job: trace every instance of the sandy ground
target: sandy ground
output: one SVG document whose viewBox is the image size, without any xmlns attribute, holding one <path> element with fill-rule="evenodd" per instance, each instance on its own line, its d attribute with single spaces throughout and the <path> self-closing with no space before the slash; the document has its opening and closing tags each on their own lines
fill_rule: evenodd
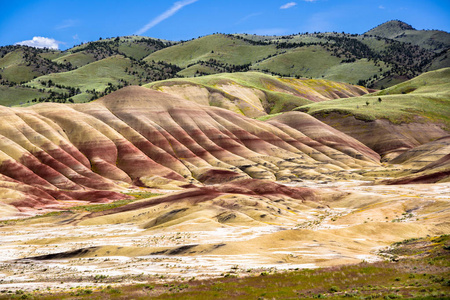
<svg viewBox="0 0 450 300">
<path fill-rule="evenodd" d="M 365 182 L 353 181 L 326 183 L 303 182 L 297 185 L 324 189 L 337 190 L 346 195 L 327 204 L 323 209 L 307 211 L 295 226 L 271 225 L 252 227 L 236 225 L 206 230 L 194 226 L 188 231 L 173 227 L 155 230 L 146 230 L 137 224 L 128 223 L 87 226 L 35 222 L 31 224 L 21 222 L 0 226 L 0 290 L 68 289 L 72 287 L 110 285 L 144 281 L 151 277 L 163 280 L 215 277 L 230 273 L 241 276 L 265 270 L 275 270 L 318 267 L 378 260 L 377 251 L 393 242 L 408 238 L 436 234 L 450 233 L 450 184 L 387 186 L 372 186 Z M 102 247 L 88 257 L 82 257 L 48 260 L 26 259 L 31 257 L 75 250 L 88 247 Z M 198 251 L 194 254 L 176 255 L 151 254 L 157 250 L 197 244 L 205 250 L 214 245 L 224 246 L 212 251 Z"/>
</svg>

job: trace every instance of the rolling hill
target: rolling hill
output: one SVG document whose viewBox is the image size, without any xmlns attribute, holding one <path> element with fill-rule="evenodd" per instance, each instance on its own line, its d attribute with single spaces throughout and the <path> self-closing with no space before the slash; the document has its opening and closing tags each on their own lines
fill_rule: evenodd
<svg viewBox="0 0 450 300">
<path fill-rule="evenodd" d="M 256 72 L 246 72 L 242 73 L 220 74 L 184 79 L 173 79 L 152 83 L 145 85 L 147 87 L 184 98 L 201 104 L 222 107 L 250 117 L 259 117 L 291 110 L 306 103 L 325 101 L 332 99 L 358 96 L 368 93 L 368 90 L 362 87 L 320 79 L 308 79 L 280 78 Z"/>
<path fill-rule="evenodd" d="M 396 156 L 400 153 L 448 134 L 450 123 L 449 115 L 450 107 L 449 97 L 450 93 L 450 69 L 446 68 L 435 71 L 428 72 L 408 81 L 380 91 L 359 97 L 309 104 L 299 108 L 300 111 L 306 112 L 318 118 L 328 124 L 354 137 L 387 158 Z"/>
<path fill-rule="evenodd" d="M 76 199 L 100 201 L 106 197 L 116 198 L 115 192 L 126 186 L 162 187 L 175 188 L 192 184 L 206 183 L 210 184 L 249 178 L 287 181 L 310 178 L 322 178 L 345 177 L 349 168 L 378 165 L 379 156 L 361 143 L 301 112 L 292 112 L 268 123 L 251 119 L 224 109 L 200 105 L 190 101 L 143 87 L 132 86 L 124 88 L 91 103 L 70 105 L 49 103 L 36 105 L 28 108 L 2 108 L 1 145 L 1 166 L 3 197 L 11 205 L 18 207 L 33 207 L 56 203 L 55 199 Z"/>
<path fill-rule="evenodd" d="M 365 35 L 371 35 L 395 40 L 400 42 L 409 43 L 438 52 L 438 51 L 447 49 L 450 45 L 450 34 L 446 32 L 437 30 L 416 30 L 410 25 L 398 20 L 393 20 L 382 24 L 373 29 L 366 32 Z"/>
<path fill-rule="evenodd" d="M 166 61 L 184 68 L 188 66 L 197 64 L 200 60 L 205 62 L 212 61 L 218 65 L 222 64 L 233 65 L 237 67 L 242 66 L 249 65 L 270 55 L 276 54 L 277 50 L 275 45 L 257 45 L 250 41 L 239 38 L 232 35 L 214 34 L 189 41 L 180 43 L 171 47 L 155 52 L 146 57 L 143 61 Z"/>
<path fill-rule="evenodd" d="M 265 274 L 274 268 L 313 268 L 353 264 L 369 259 L 376 261 L 381 258 L 374 250 L 420 236 L 448 234 L 449 139 L 447 131 L 434 141 L 426 142 L 430 133 L 416 127 L 411 130 L 418 144 L 397 152 L 390 162 L 381 162 L 380 154 L 356 139 L 304 112 L 292 111 L 266 116 L 265 121 L 253 119 L 232 111 L 140 86 L 127 86 L 97 100 L 78 104 L 41 103 L 28 107 L 0 107 L 0 213 L 2 264 L 0 277 L 9 279 L 3 288 L 7 290 L 38 285 L 65 286 L 68 292 L 76 295 L 72 286 L 88 283 L 92 285 L 121 284 L 130 277 L 138 281 L 176 279 L 191 284 L 193 276 L 231 277 L 225 274 Z M 357 99 L 403 95 L 404 86 L 390 88 L 391 95 L 374 95 L 332 100 L 333 92 L 323 90 L 324 82 L 277 78 L 256 73 L 234 73 L 195 78 L 190 81 L 206 89 L 213 84 L 225 94 L 231 84 L 239 91 L 251 88 L 309 91 L 322 102 L 309 103 L 307 107 Z M 389 131 L 376 132 L 367 120 L 357 126 L 352 122 L 348 127 L 373 138 L 390 139 L 386 146 L 403 140 Z M 436 70 L 407 84 L 417 88 L 408 95 L 429 93 L 432 86 L 422 89 L 423 80 L 438 87 L 447 83 Z M 337 113 L 324 120 L 352 120 L 352 116 Z M 429 259 L 420 271 L 431 273 Z M 413 262 L 405 274 L 410 276 L 417 264 Z M 341 89 L 346 92 L 356 87 L 342 85 Z M 419 141 L 417 131 L 427 138 Z M 100 293 L 111 290 L 102 286 Z M 355 135 L 364 142 L 364 135 Z M 79 273 L 87 267 L 92 271 Z"/>
<path fill-rule="evenodd" d="M 38 49 L 22 46 L 10 46 L 0 47 L 0 82 L 3 91 L 15 86 L 24 88 L 35 87 L 42 90 L 28 92 L 24 98 L 11 98 L 15 91 L 0 94 L 0 103 L 11 105 L 24 103 L 51 102 L 83 102 L 98 98 L 128 84 L 146 84 L 159 80 L 171 78 L 189 78 L 212 74 L 254 71 L 285 77 L 324 79 L 360 85 L 370 88 L 383 89 L 411 79 L 425 72 L 450 66 L 449 54 L 449 33 L 433 30 L 414 30 L 410 25 L 397 21 L 389 21 L 361 35 L 332 32 L 324 33 L 303 33 L 284 36 L 262 36 L 243 34 L 213 34 L 187 41 L 175 42 L 136 36 L 126 36 L 99 40 L 79 45 L 65 51 Z M 113 69 L 110 76 L 81 75 L 87 71 L 97 68 Z M 65 83 L 64 87 L 48 86 L 44 88 L 36 82 L 50 80 Z M 84 93 L 83 87 L 96 91 L 88 95 Z M 80 75 L 88 80 L 89 84 L 79 82 Z M 76 79 L 73 84 L 66 79 L 73 75 Z M 116 57 L 122 57 L 127 63 Z M 125 63 L 129 69 L 124 69 Z"/>
<path fill-rule="evenodd" d="M 269 36 L 241 34 L 215 34 L 179 42 L 132 36 L 102 39 L 61 51 L 17 46 L 0 47 L 0 268 L 1 298 L 142 298 L 150 297 L 171 298 L 320 298 L 339 299 L 348 297 L 369 299 L 442 298 L 449 289 L 450 128 L 450 102 L 449 33 L 417 29 L 398 21 L 389 21 L 361 35 L 332 32 Z M 299 269 L 324 267 L 333 268 L 292 272 Z"/>
<path fill-rule="evenodd" d="M 2 255 L 0 279 L 5 296 L 28 289 L 38 296 L 59 297 L 97 294 L 114 298 L 121 293 L 123 282 L 138 282 L 136 294 L 150 296 L 150 282 L 162 283 L 164 291 L 173 292 L 173 280 L 179 280 L 178 289 L 191 289 L 193 277 L 217 281 L 221 277 L 257 275 L 258 281 L 265 280 L 269 272 L 281 273 L 279 269 L 332 267 L 335 272 L 361 261 L 386 259 L 385 252 L 375 252 L 394 243 L 414 243 L 423 235 L 434 249 L 439 240 L 439 251 L 446 251 L 442 238 L 450 232 L 448 220 L 450 171 L 448 119 L 449 69 L 440 69 L 380 91 L 328 80 L 272 76 L 258 72 L 236 72 L 189 78 L 174 78 L 138 86 L 113 86 L 109 81 L 126 79 L 135 82 L 158 67 L 162 76 L 179 72 L 177 66 L 159 62 L 142 63 L 122 55 L 112 55 L 66 72 L 53 73 L 36 78 L 27 83 L 28 87 L 12 85 L 0 91 L 12 98 L 28 91 L 43 93 L 74 92 L 76 97 L 103 97 L 84 103 L 40 103 L 26 107 L 0 107 L 0 251 Z M 402 275 L 390 275 L 387 285 L 389 292 L 400 276 L 409 282 L 402 293 L 406 296 L 424 274 L 442 274 L 447 256 L 423 257 L 423 244 L 418 244 L 424 265 L 411 260 Z M 398 268 L 397 256 L 392 256 L 393 262 L 364 263 L 349 273 L 348 282 L 375 273 L 373 266 L 386 265 L 379 274 Z M 432 276 L 430 286 L 440 290 L 446 280 Z M 53 288 L 40 291 L 44 285 Z"/>
</svg>

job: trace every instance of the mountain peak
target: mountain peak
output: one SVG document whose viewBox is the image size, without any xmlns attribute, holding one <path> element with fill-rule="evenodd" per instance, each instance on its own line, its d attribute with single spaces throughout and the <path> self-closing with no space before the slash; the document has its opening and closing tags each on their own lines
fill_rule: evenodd
<svg viewBox="0 0 450 300">
<path fill-rule="evenodd" d="M 408 30 L 417 30 L 410 25 L 404 22 L 397 20 L 393 20 L 386 22 L 372 29 L 364 34 L 373 35 L 389 38 L 392 38 L 403 33 Z"/>
</svg>

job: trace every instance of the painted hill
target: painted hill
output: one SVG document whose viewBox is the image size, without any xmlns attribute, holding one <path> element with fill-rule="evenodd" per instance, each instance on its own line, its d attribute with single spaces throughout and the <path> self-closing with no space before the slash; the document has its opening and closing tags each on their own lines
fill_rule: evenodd
<svg viewBox="0 0 450 300">
<path fill-rule="evenodd" d="M 291 110 L 297 107 L 313 102 L 327 101 L 333 99 L 360 96 L 368 93 L 367 89 L 359 86 L 319 79 L 310 79 L 280 78 L 256 72 L 246 72 L 244 73 L 219 74 L 186 79 L 173 79 L 152 83 L 145 86 L 156 90 L 175 95 L 200 104 L 221 107 L 251 117 L 259 117 Z"/>
<path fill-rule="evenodd" d="M 1 107 L 2 124 L 0 130 L 1 166 L 3 198 L 9 205 L 26 208 L 57 204 L 56 199 L 100 201 L 116 199 L 121 195 L 116 193 L 127 186 L 172 188 L 201 183 L 210 184 L 248 178 L 288 181 L 306 179 L 325 179 L 357 177 L 346 170 L 368 166 L 378 167 L 379 155 L 354 139 L 301 112 L 294 112 L 266 123 L 248 118 L 224 109 L 200 105 L 174 96 L 142 87 L 133 86 L 124 88 L 96 101 L 86 104 L 67 105 L 61 104 L 41 104 L 26 108 L 11 108 Z"/>
<path fill-rule="evenodd" d="M 382 181 L 383 184 L 398 184 L 425 183 L 450 182 L 450 135 L 411 149 L 403 153 L 390 162 L 394 164 L 402 164 L 408 166 L 409 170 L 397 178 Z"/>
<path fill-rule="evenodd" d="M 120 284 L 129 280 L 164 280 L 160 274 L 192 284 L 193 276 L 265 275 L 266 270 L 332 266 L 353 264 L 370 259 L 382 259 L 373 252 L 405 239 L 414 242 L 421 256 L 424 243 L 417 236 L 443 236 L 429 240 L 427 246 L 446 251 L 442 239 L 449 233 L 448 191 L 450 138 L 444 137 L 398 152 L 392 163 L 380 163 L 380 155 L 359 141 L 303 112 L 293 111 L 265 116 L 266 121 L 255 120 L 229 110 L 199 103 L 146 87 L 128 86 L 89 103 L 75 104 L 43 103 L 28 107 L 0 107 L 0 211 L 2 266 L 0 277 L 9 280 L 4 290 L 39 287 L 67 285 L 67 295 L 92 295 L 92 291 L 72 287 L 83 285 Z M 206 87 L 233 81 L 237 91 L 251 87 L 263 90 L 272 86 L 297 92 L 317 89 L 315 97 L 326 97 L 325 101 L 307 104 L 313 106 L 373 97 L 429 95 L 446 87 L 445 72 L 436 71 L 401 86 L 378 92 L 390 94 L 331 100 L 334 91 L 322 91 L 314 82 L 281 79 L 254 73 L 195 78 L 196 84 Z M 358 126 L 349 122 L 349 127 L 372 138 L 388 136 L 392 140 L 381 143 L 388 146 L 401 139 L 389 130 L 376 132 L 368 120 Z M 422 279 L 423 270 L 435 277 L 428 257 L 417 268 Z M 411 278 L 411 271 L 417 264 L 413 261 L 402 276 L 416 285 L 417 277 Z M 348 120 L 353 116 L 331 113 L 325 119 Z M 102 286 L 100 293 L 115 296 L 120 293 Z M 391 287 L 397 275 L 392 275 L 381 284 Z M 383 261 L 378 264 L 386 267 L 376 277 L 392 266 L 392 262 Z M 309 270 L 303 274 L 321 274 L 325 270 Z M 369 270 L 371 266 L 364 262 L 358 270 Z M 417 133 L 424 128 L 411 129 L 418 143 Z M 40 296 L 55 297 L 46 290 Z M 432 284 L 441 288 L 444 279 Z M 350 265 L 349 274 L 354 274 L 355 268 Z M 443 256 L 432 263 L 441 264 Z M 88 267 L 91 272 L 79 272 Z M 345 91 L 352 86 L 341 86 Z"/>
</svg>

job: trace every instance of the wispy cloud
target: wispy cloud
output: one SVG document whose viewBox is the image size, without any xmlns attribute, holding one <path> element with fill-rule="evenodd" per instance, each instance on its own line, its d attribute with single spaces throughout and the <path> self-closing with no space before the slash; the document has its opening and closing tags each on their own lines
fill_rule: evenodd
<svg viewBox="0 0 450 300">
<path fill-rule="evenodd" d="M 147 24 L 136 32 L 137 36 L 144 33 L 161 22 L 168 18 L 172 16 L 177 12 L 184 7 L 193 3 L 197 2 L 199 0 L 182 0 L 184 1 L 179 1 L 175 2 L 173 6 L 169 9 L 163 13 L 152 20 Z"/>
<path fill-rule="evenodd" d="M 288 3 L 287 3 L 281 6 L 280 9 L 288 9 L 293 7 L 297 5 L 297 3 L 295 2 L 290 2 Z"/>
<path fill-rule="evenodd" d="M 42 48 L 57 49 L 59 48 L 59 44 L 63 44 L 63 42 L 56 41 L 55 39 L 44 37 L 36 36 L 31 40 L 27 40 L 16 43 L 16 45 L 23 45 L 38 48 Z"/>
<path fill-rule="evenodd" d="M 261 28 L 263 29 L 250 30 L 249 33 L 259 35 L 266 35 L 270 36 L 275 35 L 281 35 L 285 34 L 288 30 L 284 28 Z"/>
<path fill-rule="evenodd" d="M 304 0 L 302 1 L 309 2 L 316 2 L 318 0 Z"/>
<path fill-rule="evenodd" d="M 241 19 L 234 24 L 237 24 L 235 25 L 240 24 L 244 22 L 247 21 L 247 20 L 257 16 L 262 15 L 262 12 L 256 12 L 258 13 L 253 13 L 246 16 Z"/>
<path fill-rule="evenodd" d="M 66 19 L 68 20 L 65 20 L 55 27 L 55 29 L 59 30 L 76 26 L 78 22 L 78 20 Z"/>
<path fill-rule="evenodd" d="M 381 9 L 385 9 L 386 8 L 382 5 L 381 5 L 377 8 Z"/>
</svg>

